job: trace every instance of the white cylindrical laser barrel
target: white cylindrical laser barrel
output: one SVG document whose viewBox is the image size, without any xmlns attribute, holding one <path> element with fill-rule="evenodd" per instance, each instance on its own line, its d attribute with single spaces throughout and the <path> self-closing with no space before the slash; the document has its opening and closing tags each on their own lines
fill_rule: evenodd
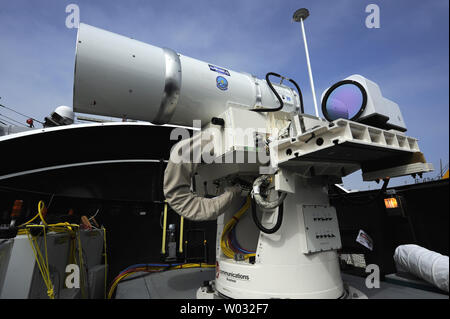
<svg viewBox="0 0 450 319">
<path fill-rule="evenodd" d="M 231 106 L 246 108 L 252 108 L 260 106 L 267 108 L 279 107 L 279 101 L 266 82 L 247 73 L 237 72 L 179 54 L 170 49 L 157 47 L 81 23 L 78 30 L 74 82 L 73 107 L 76 112 L 147 121 L 157 124 L 172 124 L 192 126 L 192 120 L 202 120 L 202 125 L 210 122 L 211 118 L 220 114 Z M 298 94 L 291 88 L 284 85 L 272 84 L 283 100 L 284 106 L 282 110 L 286 112 L 295 112 L 299 110 L 300 102 Z"/>
</svg>

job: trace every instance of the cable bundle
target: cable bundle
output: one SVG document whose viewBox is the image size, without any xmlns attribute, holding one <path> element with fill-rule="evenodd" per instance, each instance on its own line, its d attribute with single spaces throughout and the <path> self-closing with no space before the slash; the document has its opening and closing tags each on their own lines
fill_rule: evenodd
<svg viewBox="0 0 450 319">
<path fill-rule="evenodd" d="M 117 275 L 113 281 L 110 288 L 108 295 L 108 299 L 111 299 L 114 292 L 116 288 L 120 281 L 124 279 L 133 274 L 140 272 L 145 272 L 152 273 L 165 271 L 170 270 L 192 268 L 213 268 L 216 266 L 214 265 L 200 263 L 196 264 L 197 263 L 175 264 L 157 264 L 153 263 L 151 264 L 139 264 L 133 265 L 127 268 Z"/>
<path fill-rule="evenodd" d="M 45 260 L 39 248 L 39 245 L 36 239 L 36 237 L 32 236 L 30 232 L 27 232 L 27 235 L 36 260 L 36 262 L 42 276 L 44 282 L 47 288 L 47 294 L 50 299 L 54 299 L 54 288 L 50 276 L 48 261 L 47 247 L 46 232 L 44 225 L 31 225 L 29 226 L 42 227 L 44 234 Z"/>
<path fill-rule="evenodd" d="M 68 233 L 70 239 L 69 264 L 76 264 L 79 266 L 81 275 L 81 291 L 83 298 L 86 298 L 85 284 L 87 281 L 83 260 L 80 230 L 80 225 L 64 222 L 52 224 L 48 224 L 44 218 L 46 211 L 44 201 L 39 201 L 38 206 L 38 213 L 30 220 L 18 226 L 18 235 L 27 235 L 38 267 L 42 276 L 44 282 L 47 288 L 47 293 L 50 299 L 54 299 L 55 297 L 54 288 L 50 276 L 48 260 L 47 245 L 47 233 L 51 232 L 62 233 L 60 232 Z M 105 266 L 105 296 L 106 298 L 107 267 L 106 244 L 106 229 L 103 227 Z M 37 237 L 43 231 L 44 249 L 44 255 L 41 253 L 37 239 Z M 31 223 L 39 217 L 41 221 L 40 225 Z M 78 255 L 76 258 L 76 252 L 78 249 Z"/>
<path fill-rule="evenodd" d="M 230 220 L 225 226 L 222 233 L 221 240 L 221 245 L 222 251 L 227 257 L 231 258 L 235 258 L 235 255 L 240 254 L 245 259 L 255 256 L 255 252 L 254 252 L 241 248 L 236 238 L 235 227 L 244 213 L 248 210 L 251 204 L 251 200 L 249 196 L 245 203 L 242 207 Z"/>
</svg>

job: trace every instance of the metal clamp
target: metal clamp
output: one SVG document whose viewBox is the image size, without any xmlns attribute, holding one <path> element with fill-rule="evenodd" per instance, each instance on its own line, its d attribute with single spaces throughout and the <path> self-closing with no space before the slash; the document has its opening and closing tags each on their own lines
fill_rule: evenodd
<svg viewBox="0 0 450 319">
<path fill-rule="evenodd" d="M 163 95 L 158 113 L 153 120 L 152 123 L 157 124 L 167 124 L 170 120 L 175 110 L 179 98 L 181 87 L 181 62 L 179 57 L 177 53 L 171 49 L 167 48 L 163 48 L 165 61 L 165 83 Z"/>
</svg>

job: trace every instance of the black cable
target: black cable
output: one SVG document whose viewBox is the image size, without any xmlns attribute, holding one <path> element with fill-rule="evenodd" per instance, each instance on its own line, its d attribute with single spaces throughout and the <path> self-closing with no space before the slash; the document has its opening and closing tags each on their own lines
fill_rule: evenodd
<svg viewBox="0 0 450 319">
<path fill-rule="evenodd" d="M 7 116 L 2 114 L 0 114 L 0 116 L 4 117 L 9 120 L 14 122 L 22 126 L 25 126 L 26 128 L 26 125 L 22 123 Z"/>
<path fill-rule="evenodd" d="M 281 226 L 283 217 L 283 202 L 278 208 L 278 212 L 277 221 L 274 227 L 270 229 L 265 228 L 261 223 L 258 218 L 256 212 L 256 205 L 257 205 L 255 200 L 253 197 L 252 202 L 252 214 L 253 220 L 256 226 L 263 232 L 267 234 L 271 234 L 276 232 L 277 231 L 278 231 Z"/>
<path fill-rule="evenodd" d="M 3 121 L 0 121 L 2 123 L 6 125 L 7 122 L 7 124 L 9 124 L 13 126 L 15 126 L 17 125 L 12 122 L 8 121 L 4 119 L 1 120 Z M 6 122 L 5 124 L 4 122 L 5 122 Z"/>
<path fill-rule="evenodd" d="M 258 112 L 274 112 L 279 111 L 283 108 L 284 104 L 284 103 L 278 93 L 273 86 L 269 78 L 269 76 L 275 76 L 283 79 L 287 79 L 278 74 L 273 72 L 270 72 L 266 74 L 265 78 L 267 83 L 272 91 L 276 96 L 280 104 L 280 106 L 276 108 L 264 108 L 254 109 L 251 111 Z M 292 79 L 288 79 L 296 88 L 299 95 L 301 113 L 304 114 L 304 109 L 303 98 L 301 90 L 298 84 Z"/>
<path fill-rule="evenodd" d="M 34 118 L 21 113 L 13 109 L 2 104 L 0 104 L 0 107 L 4 107 L 4 108 L 16 113 L 24 117 L 29 118 L 30 118 L 35 121 L 41 124 L 45 124 L 44 123 L 35 119 Z"/>
<path fill-rule="evenodd" d="M 410 227 L 411 234 L 413 238 L 413 242 L 418 243 L 417 238 L 413 223 L 412 224 L 411 216 L 406 216 L 406 218 L 408 223 L 409 229 Z"/>
<path fill-rule="evenodd" d="M 52 203 L 53 199 L 55 195 L 54 193 L 53 193 L 49 201 L 49 203 L 47 207 L 47 211 L 48 211 Z"/>
<path fill-rule="evenodd" d="M 264 108 L 252 109 L 252 111 L 257 112 L 275 112 L 280 110 L 283 108 L 284 104 L 281 98 L 278 93 L 274 88 L 269 78 L 270 75 L 275 76 L 281 78 L 281 75 L 278 74 L 273 72 L 270 72 L 265 75 L 266 81 L 270 88 L 273 92 L 277 98 L 280 104 L 279 107 L 275 108 Z"/>
<path fill-rule="evenodd" d="M 300 109 L 302 114 L 304 114 L 304 107 L 302 93 L 299 86 L 298 85 L 293 79 L 289 79 L 290 82 L 295 86 L 297 90 L 299 95 L 300 105 Z"/>
</svg>

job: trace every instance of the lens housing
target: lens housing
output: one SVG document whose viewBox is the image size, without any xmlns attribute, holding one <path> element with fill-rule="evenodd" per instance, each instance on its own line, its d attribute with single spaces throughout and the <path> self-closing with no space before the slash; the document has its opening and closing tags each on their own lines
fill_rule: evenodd
<svg viewBox="0 0 450 319">
<path fill-rule="evenodd" d="M 339 118 L 342 118 L 350 120 L 357 120 L 364 111 L 367 103 L 367 93 L 364 87 L 359 82 L 351 80 L 344 80 L 336 83 L 327 90 L 322 101 L 322 112 L 325 118 L 329 121 L 333 121 Z"/>
</svg>

